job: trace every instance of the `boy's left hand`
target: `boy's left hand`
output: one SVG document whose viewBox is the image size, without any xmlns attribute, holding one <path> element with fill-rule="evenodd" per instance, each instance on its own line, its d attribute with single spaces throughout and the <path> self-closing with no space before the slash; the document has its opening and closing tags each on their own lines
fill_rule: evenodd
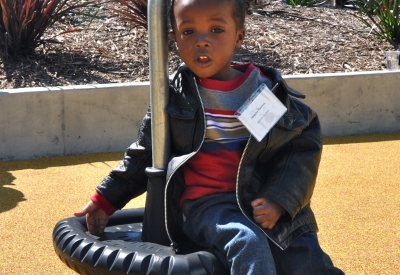
<svg viewBox="0 0 400 275">
<path fill-rule="evenodd" d="M 275 225 L 279 218 L 284 214 L 285 210 L 281 205 L 274 201 L 265 197 L 261 197 L 256 199 L 251 202 L 251 206 L 253 207 L 253 216 L 256 222 L 263 228 L 268 229 L 272 229 Z"/>
</svg>

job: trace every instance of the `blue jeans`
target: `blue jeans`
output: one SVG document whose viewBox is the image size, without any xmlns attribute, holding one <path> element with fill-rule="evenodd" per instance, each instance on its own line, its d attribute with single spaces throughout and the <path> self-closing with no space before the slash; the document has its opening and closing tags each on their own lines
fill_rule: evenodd
<svg viewBox="0 0 400 275">
<path fill-rule="evenodd" d="M 235 194 L 228 193 L 212 195 L 192 201 L 186 203 L 183 208 L 184 219 L 183 230 L 190 239 L 200 246 L 216 248 L 225 255 L 231 275 L 277 275 L 274 260 L 271 251 L 268 240 L 262 230 L 257 226 L 251 222 L 243 215 L 238 207 Z"/>
<path fill-rule="evenodd" d="M 184 219 L 183 230 L 192 241 L 201 246 L 218 249 L 225 255 L 231 275 L 273 275 L 277 274 L 282 275 L 344 275 L 342 271 L 334 267 L 328 255 L 324 253 L 319 245 L 316 233 L 312 232 L 304 234 L 297 239 L 290 247 L 283 251 L 270 242 L 262 230 L 242 214 L 237 204 L 235 193 L 224 193 L 211 195 L 185 203 L 183 210 Z"/>
<path fill-rule="evenodd" d="M 322 249 L 319 244 L 316 232 L 309 232 L 302 235 L 291 244 L 286 250 L 282 250 L 276 246 L 271 245 L 271 249 L 276 263 L 277 274 L 282 275 L 344 275 L 344 272 L 334 266 L 330 258 Z"/>
</svg>

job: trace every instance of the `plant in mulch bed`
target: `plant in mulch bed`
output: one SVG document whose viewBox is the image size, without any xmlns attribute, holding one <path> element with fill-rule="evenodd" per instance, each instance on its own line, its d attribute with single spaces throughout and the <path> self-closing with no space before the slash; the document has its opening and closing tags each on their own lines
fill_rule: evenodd
<svg viewBox="0 0 400 275">
<path fill-rule="evenodd" d="M 292 5 L 293 6 L 299 6 L 297 5 L 310 7 L 322 5 L 328 3 L 326 2 L 330 2 L 330 0 L 295 0 L 288 0 L 288 4 Z"/>
<path fill-rule="evenodd" d="M 57 41 L 42 40 L 42 37 L 46 30 L 65 15 L 82 7 L 87 7 L 96 1 L 72 0 L 0 0 L 0 49 L 3 53 L 4 57 L 15 56 L 22 54 L 28 55 L 34 53 L 35 48 L 44 43 L 49 42 L 55 42 Z"/>
<path fill-rule="evenodd" d="M 122 15 L 120 19 L 134 24 L 133 27 L 142 27 L 147 29 L 147 10 L 148 0 L 115 0 L 123 5 L 123 9 L 118 9 L 112 8 L 112 10 L 117 12 Z M 266 0 L 246 0 L 245 8 L 249 11 L 250 10 L 257 9 L 267 5 L 268 1 Z M 303 1 L 318 1 L 316 0 L 300 0 Z M 292 1 L 298 1 L 294 0 Z"/>
<path fill-rule="evenodd" d="M 399 9 L 400 0 L 353 0 L 353 5 L 359 10 L 353 15 L 370 29 L 370 33 L 378 37 L 388 41 L 395 49 L 399 49 L 400 43 L 400 32 Z"/>
<path fill-rule="evenodd" d="M 142 27 L 146 29 L 146 31 L 148 27 L 147 22 L 147 0 L 115 0 L 117 1 L 123 5 L 123 9 L 118 9 L 112 8 L 112 10 L 117 12 L 121 15 L 118 19 L 132 23 L 134 28 L 137 27 Z"/>
</svg>

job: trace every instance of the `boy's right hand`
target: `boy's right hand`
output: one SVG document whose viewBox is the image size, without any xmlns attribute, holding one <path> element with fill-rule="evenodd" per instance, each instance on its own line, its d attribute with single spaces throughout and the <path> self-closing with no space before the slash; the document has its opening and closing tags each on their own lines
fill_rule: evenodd
<svg viewBox="0 0 400 275">
<path fill-rule="evenodd" d="M 80 211 L 74 213 L 75 218 L 76 217 L 81 217 L 85 215 L 86 215 L 86 221 L 89 233 L 96 235 L 99 235 L 103 233 L 108 221 L 109 217 L 109 215 L 107 214 L 98 206 L 92 201 L 89 201 L 85 207 Z"/>
</svg>

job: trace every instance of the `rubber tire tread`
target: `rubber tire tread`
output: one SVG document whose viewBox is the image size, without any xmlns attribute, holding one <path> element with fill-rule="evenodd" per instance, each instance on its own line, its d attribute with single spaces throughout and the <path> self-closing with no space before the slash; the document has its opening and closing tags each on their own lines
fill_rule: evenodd
<svg viewBox="0 0 400 275">
<path fill-rule="evenodd" d="M 169 247 L 151 243 L 121 240 L 111 241 L 88 234 L 87 230 L 85 217 L 78 218 L 74 217 L 59 221 L 54 228 L 53 233 L 53 246 L 57 255 L 67 266 L 76 272 L 83 275 L 118 275 L 122 274 L 141 275 L 184 275 L 188 274 L 205 275 L 220 275 L 229 274 L 221 262 L 214 254 L 207 251 L 200 251 L 184 255 L 177 254 Z M 144 207 L 139 209 L 131 209 L 118 211 L 110 217 L 107 227 L 113 227 L 123 231 L 123 226 L 130 226 L 130 224 L 140 224 L 143 220 Z"/>
</svg>

